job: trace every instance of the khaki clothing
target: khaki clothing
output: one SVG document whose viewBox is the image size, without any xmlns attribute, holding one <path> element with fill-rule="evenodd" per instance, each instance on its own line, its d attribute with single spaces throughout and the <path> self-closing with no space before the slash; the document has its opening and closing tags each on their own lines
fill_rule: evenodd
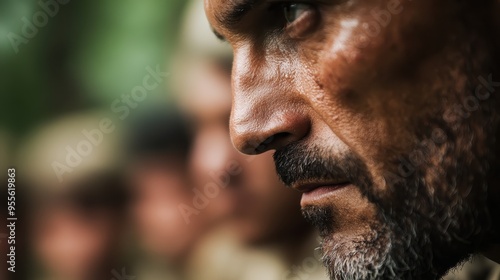
<svg viewBox="0 0 500 280">
<path fill-rule="evenodd" d="M 219 232 L 206 239 L 206 240 L 196 255 L 190 274 L 189 280 L 292 280 L 300 279 L 305 280 L 327 280 L 328 278 L 320 260 L 315 257 L 315 250 L 318 246 L 316 235 L 311 234 L 309 239 L 302 248 L 295 251 L 293 256 L 297 261 L 290 263 L 286 261 L 291 256 L 279 249 L 271 246 L 265 247 L 251 247 L 240 244 L 237 239 L 228 232 Z"/>
<path fill-rule="evenodd" d="M 482 256 L 479 255 L 474 257 L 469 261 L 468 261 L 454 269 L 453 269 L 441 280 L 500 280 L 500 264 L 494 262 Z"/>
</svg>

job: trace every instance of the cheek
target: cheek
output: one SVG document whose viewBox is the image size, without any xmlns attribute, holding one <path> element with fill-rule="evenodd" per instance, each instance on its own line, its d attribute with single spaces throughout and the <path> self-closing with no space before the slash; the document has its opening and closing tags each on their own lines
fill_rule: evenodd
<svg viewBox="0 0 500 280">
<path fill-rule="evenodd" d="M 340 43 L 332 38 L 325 49 L 318 52 L 317 63 L 304 70 L 298 83 L 302 87 L 301 91 L 313 109 L 328 126 L 335 135 L 340 139 L 373 170 L 382 170 L 389 153 L 398 153 L 405 150 L 401 143 L 411 143 L 411 133 L 405 130 L 404 116 L 404 90 L 397 87 L 389 88 L 383 83 L 378 83 L 377 74 L 382 62 L 377 61 L 382 57 L 386 57 L 386 50 L 383 40 L 371 42 L 370 46 L 364 46 L 363 41 L 357 40 L 360 28 L 354 20 L 348 20 L 345 24 L 346 28 L 338 33 L 342 40 Z"/>
<path fill-rule="evenodd" d="M 375 117 L 377 112 L 374 107 L 381 102 L 376 99 L 376 95 L 367 91 L 365 84 L 367 84 L 374 72 L 368 70 L 367 66 L 372 58 L 377 55 L 378 50 L 374 49 L 369 55 L 358 46 L 364 42 L 357 40 L 356 36 L 359 22 L 353 18 L 342 23 L 345 28 L 338 31 L 335 40 L 331 39 L 329 43 L 325 44 L 326 48 L 317 52 L 319 54 L 316 59 L 316 64 L 304 69 L 296 83 L 300 91 L 313 109 L 338 137 L 354 151 L 366 149 L 371 153 L 376 152 L 373 148 L 384 136 L 384 123 L 380 120 L 380 116 Z M 374 156 L 364 153 L 364 156 Z"/>
</svg>

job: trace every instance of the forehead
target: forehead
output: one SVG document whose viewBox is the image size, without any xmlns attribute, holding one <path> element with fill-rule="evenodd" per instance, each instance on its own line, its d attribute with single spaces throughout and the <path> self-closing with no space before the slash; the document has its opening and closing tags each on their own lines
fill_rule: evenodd
<svg viewBox="0 0 500 280">
<path fill-rule="evenodd" d="M 204 0 L 204 5 L 206 14 L 209 21 L 212 26 L 217 23 L 217 18 L 221 17 L 221 12 L 219 12 L 223 9 L 225 1 L 221 0 Z M 231 1 L 233 0 L 227 0 L 229 1 L 227 2 Z"/>
</svg>

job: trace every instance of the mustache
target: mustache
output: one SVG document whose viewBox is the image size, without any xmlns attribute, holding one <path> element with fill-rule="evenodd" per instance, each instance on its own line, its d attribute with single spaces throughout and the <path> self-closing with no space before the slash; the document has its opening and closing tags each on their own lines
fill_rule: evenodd
<svg viewBox="0 0 500 280">
<path fill-rule="evenodd" d="M 295 182 L 316 180 L 327 181 L 332 180 L 345 179 L 357 186 L 369 184 L 370 180 L 370 176 L 363 162 L 350 151 L 344 151 L 340 154 L 320 148 L 316 146 L 306 146 L 300 143 L 292 143 L 285 147 L 276 151 L 273 156 L 277 172 L 281 181 L 287 186 L 291 187 Z"/>
</svg>

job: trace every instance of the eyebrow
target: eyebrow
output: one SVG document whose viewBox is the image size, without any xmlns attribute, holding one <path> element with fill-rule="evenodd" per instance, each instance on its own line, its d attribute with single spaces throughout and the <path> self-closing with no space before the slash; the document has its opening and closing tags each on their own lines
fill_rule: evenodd
<svg viewBox="0 0 500 280">
<path fill-rule="evenodd" d="M 254 6 L 261 0 L 235 0 L 231 1 L 227 1 L 231 3 L 227 11 L 222 13 L 221 23 L 227 26 L 231 26 L 231 25 L 239 23 L 244 16 L 254 8 Z"/>
<path fill-rule="evenodd" d="M 244 16 L 250 12 L 261 0 L 224 0 L 228 2 L 227 9 L 221 12 L 216 16 L 217 20 L 221 26 L 227 27 L 229 28 L 241 22 Z M 218 32 L 212 28 L 216 36 L 220 39 L 224 40 L 223 36 Z"/>
</svg>

